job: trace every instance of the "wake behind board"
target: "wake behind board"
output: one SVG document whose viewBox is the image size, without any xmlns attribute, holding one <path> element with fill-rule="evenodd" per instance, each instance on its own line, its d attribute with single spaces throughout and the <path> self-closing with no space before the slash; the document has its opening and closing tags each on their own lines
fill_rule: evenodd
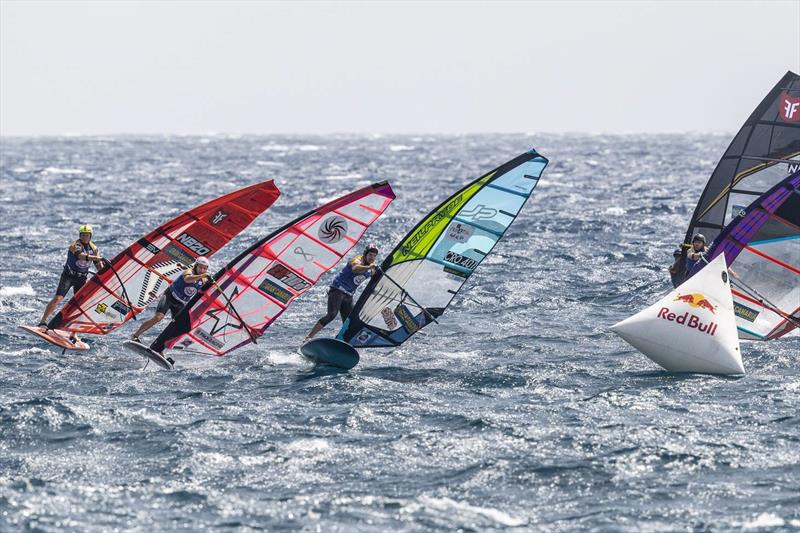
<svg viewBox="0 0 800 533">
<path fill-rule="evenodd" d="M 123 342 L 123 347 L 124 347 L 138 354 L 148 358 L 162 368 L 169 370 L 173 369 L 173 364 L 159 353 L 152 350 L 144 344 L 131 340 L 127 340 Z"/>
<path fill-rule="evenodd" d="M 81 340 L 70 340 L 72 333 L 64 330 L 51 330 L 43 331 L 40 327 L 21 325 L 20 329 L 28 332 L 56 346 L 65 350 L 85 351 L 89 349 L 89 345 Z"/>
<path fill-rule="evenodd" d="M 354 367 L 358 364 L 360 358 L 357 350 L 347 343 L 336 339 L 328 338 L 317 338 L 309 341 L 302 345 L 300 350 L 303 355 L 318 364 L 325 364 L 348 370 Z"/>
</svg>

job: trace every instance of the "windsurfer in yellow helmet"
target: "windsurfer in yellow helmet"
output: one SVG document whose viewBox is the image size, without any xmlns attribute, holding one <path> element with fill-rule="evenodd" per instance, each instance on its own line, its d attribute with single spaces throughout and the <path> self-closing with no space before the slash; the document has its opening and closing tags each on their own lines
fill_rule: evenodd
<svg viewBox="0 0 800 533">
<path fill-rule="evenodd" d="M 85 224 L 78 227 L 79 238 L 68 246 L 66 261 L 55 294 L 46 307 L 38 326 L 47 331 L 47 320 L 71 288 L 75 294 L 87 281 L 90 266 L 93 262 L 98 271 L 103 267 L 104 260 L 98 248 L 92 241 L 93 231 L 91 225 Z"/>
</svg>

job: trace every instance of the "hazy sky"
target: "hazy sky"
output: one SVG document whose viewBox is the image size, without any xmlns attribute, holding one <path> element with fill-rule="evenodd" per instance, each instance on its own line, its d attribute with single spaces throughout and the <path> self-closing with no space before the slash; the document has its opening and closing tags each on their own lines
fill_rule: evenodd
<svg viewBox="0 0 800 533">
<path fill-rule="evenodd" d="M 521 132 L 734 131 L 762 97 L 787 70 L 800 71 L 800 0 L 759 2 L 259 2 L 167 1 L 49 2 L 0 0 L 0 134 L 119 133 L 328 133 L 333 132 L 396 133 Z"/>
</svg>

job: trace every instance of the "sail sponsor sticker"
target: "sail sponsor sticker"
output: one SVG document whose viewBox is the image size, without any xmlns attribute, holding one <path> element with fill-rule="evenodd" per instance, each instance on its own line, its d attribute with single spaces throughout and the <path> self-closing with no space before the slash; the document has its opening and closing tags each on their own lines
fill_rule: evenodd
<svg viewBox="0 0 800 533">
<path fill-rule="evenodd" d="M 368 329 L 364 328 L 358 334 L 355 338 L 357 342 L 362 343 L 360 344 L 365 344 L 375 337 L 375 334 Z"/>
<path fill-rule="evenodd" d="M 779 97 L 778 104 L 779 117 L 786 122 L 800 122 L 800 97 L 794 97 L 790 95 L 788 91 L 783 91 Z"/>
<path fill-rule="evenodd" d="M 122 316 L 126 316 L 127 314 L 130 310 L 128 306 L 123 303 L 119 301 L 116 301 L 110 306 L 114 309 L 119 312 Z"/>
<path fill-rule="evenodd" d="M 299 293 L 300 292 L 308 288 L 310 284 L 285 266 L 279 263 L 275 263 L 266 273 L 270 275 L 292 289 Z"/>
<path fill-rule="evenodd" d="M 336 215 L 331 215 L 319 225 L 318 236 L 321 241 L 328 244 L 334 244 L 342 240 L 347 233 L 348 227 L 347 220 L 340 216 Z"/>
<path fill-rule="evenodd" d="M 212 250 L 211 248 L 203 243 L 198 239 L 184 232 L 175 239 L 191 251 L 195 253 L 199 256 L 205 256 L 210 254 Z"/>
<path fill-rule="evenodd" d="M 454 222 L 449 227 L 447 233 L 447 238 L 459 243 L 466 243 L 469 238 L 474 234 L 474 228 L 470 225 L 458 222 Z"/>
<path fill-rule="evenodd" d="M 289 291 L 280 286 L 276 283 L 267 278 L 258 287 L 259 289 L 270 296 L 284 304 L 288 304 L 294 295 Z"/>
<path fill-rule="evenodd" d="M 193 333 L 195 336 L 210 346 L 219 350 L 224 347 L 224 343 L 216 338 L 212 336 L 207 332 L 201 328 L 197 328 Z"/>
<path fill-rule="evenodd" d="M 96 306 L 95 311 L 98 314 L 106 317 L 112 320 L 118 320 L 119 318 L 117 314 L 111 311 L 115 309 L 113 305 L 109 307 L 106 303 L 101 302 Z"/>
<path fill-rule="evenodd" d="M 183 250 L 177 246 L 173 243 L 169 243 L 163 250 L 164 253 L 182 265 L 190 265 L 194 262 L 194 258 Z"/>
<path fill-rule="evenodd" d="M 381 315 L 384 321 L 388 328 L 393 330 L 398 327 L 398 323 L 393 314 L 391 309 L 388 307 L 384 307 L 381 312 Z"/>
<path fill-rule="evenodd" d="M 465 279 L 469 276 L 469 274 L 446 265 L 443 269 L 447 278 L 451 279 L 451 280 L 463 283 Z"/>
<path fill-rule="evenodd" d="M 412 334 L 418 330 L 420 326 L 415 320 L 414 317 L 406 306 L 400 303 L 395 309 L 394 313 L 406 329 Z"/>
<path fill-rule="evenodd" d="M 734 315 L 750 322 L 754 322 L 760 313 L 760 312 L 744 305 L 738 302 L 734 302 Z"/>
</svg>

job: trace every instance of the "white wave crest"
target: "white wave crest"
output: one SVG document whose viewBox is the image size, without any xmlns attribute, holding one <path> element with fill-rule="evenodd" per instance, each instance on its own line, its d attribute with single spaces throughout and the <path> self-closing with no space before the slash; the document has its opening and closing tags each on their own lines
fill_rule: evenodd
<svg viewBox="0 0 800 533">
<path fill-rule="evenodd" d="M 51 167 L 47 167 L 43 172 L 50 174 L 75 175 L 81 175 L 86 173 L 85 170 L 79 169 L 65 168 Z"/>
<path fill-rule="evenodd" d="M 418 499 L 419 503 L 428 508 L 440 511 L 450 511 L 454 510 L 463 513 L 468 513 L 485 517 L 507 527 L 517 527 L 525 525 L 526 521 L 512 516 L 498 509 L 475 506 L 461 502 L 448 498 L 437 498 L 426 496 L 420 496 Z"/>
<path fill-rule="evenodd" d="M 0 297 L 23 296 L 31 296 L 35 295 L 35 292 L 31 285 L 27 284 L 21 286 L 16 286 L 0 287 Z"/>
</svg>

